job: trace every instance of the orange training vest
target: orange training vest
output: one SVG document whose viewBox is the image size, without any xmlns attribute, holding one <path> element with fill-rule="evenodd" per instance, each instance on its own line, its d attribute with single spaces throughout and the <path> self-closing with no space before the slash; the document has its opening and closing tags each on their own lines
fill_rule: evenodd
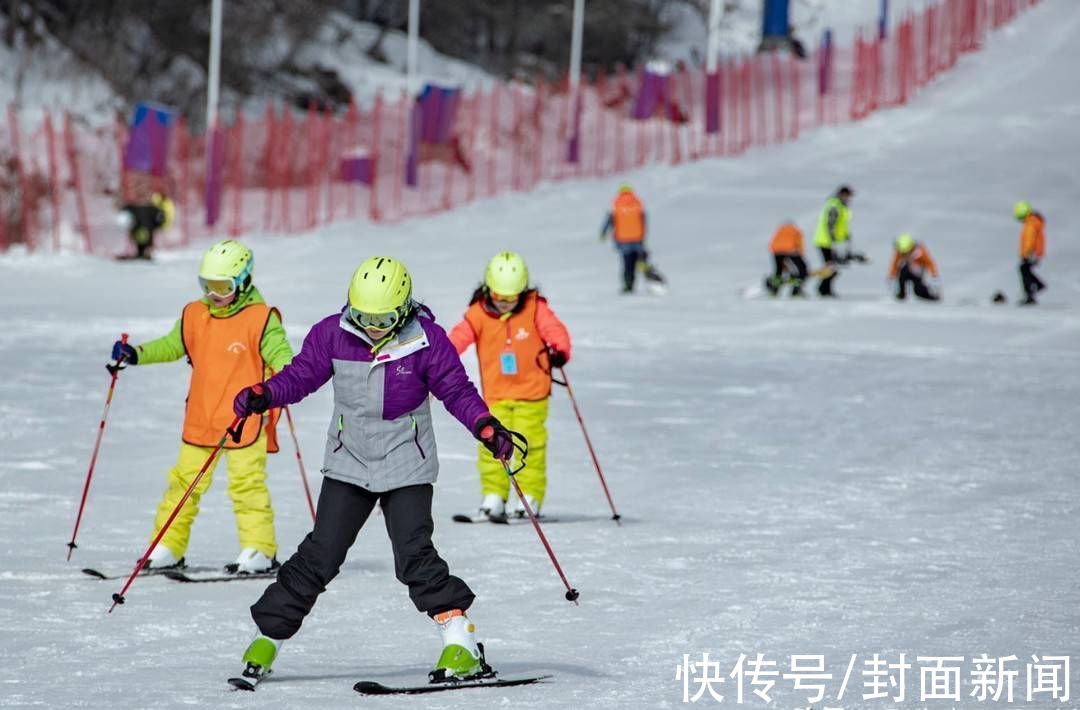
<svg viewBox="0 0 1080 710">
<path fill-rule="evenodd" d="M 789 223 L 785 223 L 778 228 L 773 237 L 770 244 L 770 250 L 773 254 L 792 253 L 802 254 L 803 250 L 802 243 L 802 233 L 797 227 Z"/>
<path fill-rule="evenodd" d="M 241 389 L 263 380 L 265 364 L 261 355 L 261 340 L 272 309 L 264 303 L 250 304 L 229 318 L 211 317 L 209 305 L 196 300 L 184 307 L 182 319 L 182 338 L 192 369 L 182 437 L 187 444 L 215 447 L 235 417 L 232 407 L 234 397 Z M 234 442 L 230 436 L 225 443 L 225 448 L 244 448 L 254 443 L 259 436 L 262 425 L 261 417 L 252 417 L 244 426 L 240 442 Z M 276 415 L 268 423 L 268 450 L 277 451 L 276 439 L 272 431 Z"/>
<path fill-rule="evenodd" d="M 484 309 L 483 301 L 473 302 L 464 316 L 476 335 L 476 349 L 480 367 L 482 389 L 485 400 L 489 403 L 506 400 L 536 401 L 547 398 L 551 390 L 551 377 L 537 362 L 539 353 L 546 348 L 536 326 L 537 293 L 533 291 L 523 296 L 525 301 L 519 311 L 501 318 Z M 502 374 L 502 355 L 509 352 L 516 358 L 517 374 L 512 375 Z"/>
<path fill-rule="evenodd" d="M 633 193 L 623 192 L 616 197 L 612 208 L 614 232 L 614 241 L 621 243 L 637 243 L 643 241 L 645 232 L 644 226 L 643 209 L 640 201 Z"/>
</svg>

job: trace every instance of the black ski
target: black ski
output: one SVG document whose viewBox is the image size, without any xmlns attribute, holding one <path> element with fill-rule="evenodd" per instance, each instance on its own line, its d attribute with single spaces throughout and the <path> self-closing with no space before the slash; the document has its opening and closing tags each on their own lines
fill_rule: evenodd
<svg viewBox="0 0 1080 710">
<path fill-rule="evenodd" d="M 489 521 L 489 517 L 485 515 L 483 516 L 480 515 L 472 516 L 465 514 L 455 514 L 452 519 L 454 522 L 461 523 L 483 523 Z"/>
<path fill-rule="evenodd" d="M 165 577 L 171 580 L 184 583 L 213 583 L 245 580 L 276 579 L 278 568 L 271 571 L 260 573 L 237 574 L 221 573 L 210 576 L 189 576 L 185 571 L 173 570 L 167 570 L 163 573 Z"/>
<path fill-rule="evenodd" d="M 531 524 L 530 519 L 526 516 L 518 517 L 520 516 L 510 517 L 504 514 L 503 515 L 493 516 L 489 519 L 489 522 L 500 525 L 510 525 Z M 537 515 L 537 520 L 541 523 L 558 522 L 558 518 L 551 517 L 544 515 Z"/>
<path fill-rule="evenodd" d="M 377 682 L 369 681 L 361 681 L 355 684 L 354 690 L 365 695 L 422 694 L 462 689 L 492 687 L 506 687 L 533 684 L 552 677 L 551 674 L 531 677 L 515 678 L 494 678 L 433 683 L 414 686 L 387 686 Z"/>
<path fill-rule="evenodd" d="M 254 691 L 257 685 L 270 675 L 271 671 L 268 670 L 255 677 L 243 675 L 230 678 L 227 681 L 230 685 L 239 690 Z"/>
<path fill-rule="evenodd" d="M 491 523 L 505 525 L 515 525 L 529 522 L 528 517 L 517 517 L 511 518 L 505 515 L 483 516 L 478 515 L 474 516 L 470 516 L 465 514 L 455 514 L 452 518 L 454 522 L 467 524 L 484 523 Z M 557 518 L 542 515 L 537 517 L 541 523 L 552 522 L 558 522 Z"/>
<path fill-rule="evenodd" d="M 169 572 L 201 573 L 217 571 L 220 568 L 207 566 L 193 566 L 186 567 L 181 570 L 174 568 L 145 568 L 139 572 L 139 576 L 162 576 Z M 130 572 L 116 575 L 108 575 L 98 570 L 91 568 L 83 568 L 81 571 L 85 574 L 99 580 L 111 580 L 126 579 L 130 576 Z"/>
</svg>

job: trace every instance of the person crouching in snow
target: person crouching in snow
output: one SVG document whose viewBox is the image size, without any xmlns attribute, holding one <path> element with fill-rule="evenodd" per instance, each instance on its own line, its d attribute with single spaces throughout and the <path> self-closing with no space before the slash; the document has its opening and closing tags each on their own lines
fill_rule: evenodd
<svg viewBox="0 0 1080 710">
<path fill-rule="evenodd" d="M 777 229 L 770 243 L 770 251 L 774 260 L 774 274 L 766 279 L 765 286 L 771 295 L 777 296 L 785 283 L 791 283 L 792 287 L 791 297 L 803 297 L 802 286 L 808 275 L 807 268 L 803 255 L 803 234 L 794 223 L 788 220 Z"/>
<path fill-rule="evenodd" d="M 168 485 L 156 513 L 153 540 L 232 421 L 231 395 L 239 386 L 264 377 L 268 368 L 277 371 L 291 361 L 293 355 L 277 310 L 267 305 L 253 282 L 253 252 L 239 241 L 225 240 L 211 245 L 200 262 L 199 281 L 205 297 L 187 304 L 169 335 L 135 346 L 117 340 L 111 356 L 122 367 L 175 361 L 186 356 L 192 366 L 179 458 L 168 474 Z M 277 411 L 268 416 L 246 426 L 238 442 L 229 437 L 224 444 L 228 473 L 228 490 L 235 514 L 241 551 L 235 562 L 225 566 L 230 573 L 260 573 L 277 567 L 274 516 L 266 480 L 267 453 L 278 451 L 275 429 Z M 146 566 L 151 569 L 183 568 L 192 525 L 199 509 L 200 498 L 210 486 L 217 460 L 215 460 L 149 557 Z"/>
<path fill-rule="evenodd" d="M 915 296 L 921 299 L 935 301 L 940 299 L 939 289 L 935 286 L 928 285 L 925 280 L 925 274 L 928 270 L 936 282 L 938 275 L 938 270 L 927 248 L 907 233 L 905 233 L 896 238 L 894 255 L 888 275 L 889 282 L 896 280 L 897 286 L 896 298 L 903 301 L 906 297 L 908 284 L 911 284 Z"/>
<path fill-rule="evenodd" d="M 528 268 L 521 256 L 512 252 L 501 252 L 491 259 L 486 268 L 484 281 L 475 291 L 463 319 L 450 330 L 450 338 L 460 356 L 470 345 L 476 345 L 484 397 L 492 412 L 511 429 L 523 433 L 529 442 L 528 458 L 516 478 L 531 509 L 538 514 L 546 492 L 546 423 L 551 386 L 550 369 L 564 366 L 570 359 L 570 337 L 565 327 L 536 288 L 529 288 Z M 509 482 L 502 465 L 484 447 L 480 447 L 478 463 L 482 493 L 479 518 L 525 517 L 525 510 L 514 500 L 508 508 Z"/>
<path fill-rule="evenodd" d="M 374 257 L 362 262 L 351 279 L 346 307 L 313 325 L 293 363 L 258 386 L 247 387 L 235 395 L 234 413 L 247 416 L 300 401 L 333 379 L 334 400 L 322 471 L 324 475 L 314 527 L 250 611 L 259 632 L 242 657 L 246 667 L 237 682 L 253 687 L 269 670 L 283 642 L 295 635 L 320 594 L 338 573 L 350 547 L 377 504 L 381 507 L 393 552 L 396 577 L 407 586 L 413 605 L 436 621 L 442 631 L 444 648 L 430 676 L 436 682 L 490 674 L 466 613 L 475 598 L 469 586 L 451 573 L 433 545 L 432 497 L 439 466 L 428 394 L 434 396 L 497 457 L 509 461 L 515 447 L 510 432 L 493 416 L 467 375 L 444 330 L 436 324 L 432 312 L 412 299 L 412 280 L 404 264 L 390 257 Z"/>
</svg>

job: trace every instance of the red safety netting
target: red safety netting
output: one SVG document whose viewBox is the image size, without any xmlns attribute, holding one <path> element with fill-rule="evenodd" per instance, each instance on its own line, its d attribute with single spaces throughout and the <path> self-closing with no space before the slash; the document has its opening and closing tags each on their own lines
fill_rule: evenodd
<svg viewBox="0 0 1080 710">
<path fill-rule="evenodd" d="M 123 168 L 129 128 L 121 122 L 105 128 L 89 128 L 66 116 L 46 116 L 35 129 L 24 125 L 12 108 L 0 127 L 0 250 L 19 242 L 33 249 L 74 250 L 104 254 L 126 250 L 126 236 L 113 220 L 118 207 L 126 201 L 144 201 L 155 191 L 174 198 L 177 221 L 154 242 L 157 247 L 178 247 L 212 235 L 303 232 L 339 220 L 365 218 L 379 223 L 441 212 L 506 192 L 531 190 L 542 182 L 613 175 L 642 166 L 740 154 L 750 148 L 788 143 L 814 127 L 861 119 L 882 108 L 903 105 L 922 87 L 955 65 L 961 55 L 979 49 L 988 32 L 1005 24 L 1039 0 L 945 0 L 904 16 L 885 39 L 874 32 L 857 33 L 851 48 L 820 47 L 805 60 L 776 53 L 729 59 L 713 75 L 679 66 L 659 75 L 654 68 L 622 69 L 581 84 L 575 101 L 568 82 L 495 84 L 456 97 L 448 121 L 429 129 L 412 96 L 380 94 L 370 105 L 333 113 L 312 108 L 306 113 L 271 105 L 259 116 L 238 114 L 218 131 L 208 169 L 206 135 L 190 135 L 182 117 L 173 125 L 167 151 L 167 170 L 160 177 Z"/>
</svg>

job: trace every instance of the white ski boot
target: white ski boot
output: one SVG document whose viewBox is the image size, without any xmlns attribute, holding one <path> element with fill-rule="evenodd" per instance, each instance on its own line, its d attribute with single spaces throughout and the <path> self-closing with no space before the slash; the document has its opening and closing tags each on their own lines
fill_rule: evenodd
<svg viewBox="0 0 1080 710">
<path fill-rule="evenodd" d="M 185 559 L 182 557 L 178 559 L 171 550 L 159 543 L 154 548 L 150 554 L 144 566 L 144 570 L 182 569 L 186 566 Z"/>
<path fill-rule="evenodd" d="M 493 677 L 496 673 L 485 663 L 482 645 L 476 642 L 474 635 L 475 627 L 462 610 L 455 609 L 433 616 L 441 631 L 444 647 L 434 669 L 428 674 L 432 683 L 451 682 L 461 680 Z"/>
<path fill-rule="evenodd" d="M 266 573 L 277 569 L 280 565 L 276 559 L 271 559 L 261 552 L 253 548 L 244 548 L 241 552 L 236 561 L 225 566 L 225 572 L 241 575 Z"/>
<path fill-rule="evenodd" d="M 506 513 L 506 502 L 499 496 L 495 494 L 488 494 L 484 496 L 479 508 L 477 519 L 481 521 L 504 517 Z"/>
<path fill-rule="evenodd" d="M 527 517 L 527 513 L 522 505 L 520 500 L 515 500 L 513 506 L 507 510 L 507 518 L 514 519 L 523 519 Z M 536 517 L 540 518 L 540 513 L 539 504 L 533 496 L 526 494 L 524 497 L 530 509 Z"/>
</svg>

